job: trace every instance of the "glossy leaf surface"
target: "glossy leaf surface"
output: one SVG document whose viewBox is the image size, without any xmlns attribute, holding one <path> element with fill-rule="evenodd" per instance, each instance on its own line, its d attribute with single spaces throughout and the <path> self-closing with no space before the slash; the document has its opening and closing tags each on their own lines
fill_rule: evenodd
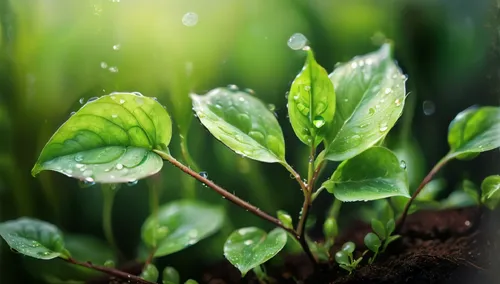
<svg viewBox="0 0 500 284">
<path fill-rule="evenodd" d="M 468 159 L 472 158 L 478 154 L 487 151 L 500 147 L 500 107 L 486 107 L 474 108 L 474 107 L 465 110 L 458 114 L 450 124 L 448 134 L 448 140 L 451 150 L 448 156 L 460 159 Z"/>
<path fill-rule="evenodd" d="M 333 119 L 335 111 L 335 94 L 333 84 L 329 79 L 326 70 L 317 63 L 314 57 L 312 50 L 306 46 L 307 58 L 304 67 L 292 83 L 288 98 L 288 109 L 289 119 L 296 135 L 301 141 L 307 145 L 316 145 L 320 143 L 325 131 L 326 127 Z"/>
<path fill-rule="evenodd" d="M 339 66 L 330 74 L 330 78 L 335 88 L 337 105 L 333 121 L 328 130 L 326 141 L 328 145 L 325 159 L 336 161 L 342 161 L 353 157 L 374 145 L 388 133 L 402 114 L 405 98 L 405 82 L 406 78 L 391 57 L 390 45 L 384 44 L 379 50 L 360 57 L 356 57 L 350 61 Z"/>
<path fill-rule="evenodd" d="M 243 276 L 253 268 L 264 263 L 273 257 L 283 249 L 287 241 L 287 232 L 280 228 L 277 228 L 268 233 L 256 227 L 248 227 L 237 230 L 230 235 L 224 245 L 224 255 L 235 267 L 239 269 Z"/>
<path fill-rule="evenodd" d="M 37 162 L 32 171 L 33 176 L 44 170 L 51 170 L 83 180 L 104 183 L 117 183 L 134 181 L 156 173 L 162 168 L 162 161 L 160 157 L 151 151 L 154 149 L 165 150 L 171 140 L 171 120 L 165 109 L 154 99 L 133 93 L 112 93 L 89 102 L 68 119 L 56 132 L 44 147 Z"/>
<path fill-rule="evenodd" d="M 11 248 L 24 255 L 39 259 L 47 260 L 59 257 L 66 257 L 63 238 L 62 234 L 58 228 L 51 224 L 40 220 L 22 217 L 18 219 L 0 223 L 0 235 L 7 243 Z"/>
<path fill-rule="evenodd" d="M 174 253 L 195 244 L 201 240 L 215 233 L 222 226 L 224 219 L 224 212 L 221 207 L 213 206 L 199 201 L 189 200 L 183 200 L 166 204 L 159 208 L 158 219 L 153 215 L 149 216 L 143 225 L 142 230 L 142 239 L 149 247 L 156 247 L 155 257 L 163 256 Z"/>
<path fill-rule="evenodd" d="M 285 147 L 283 134 L 280 126 L 274 114 L 257 98 L 247 93 L 241 91 L 224 88 L 217 88 L 202 96 L 192 94 L 193 108 L 201 122 L 210 132 L 213 136 L 219 140 L 232 150 L 241 155 L 258 161 L 271 163 L 284 161 L 285 157 Z"/>
<path fill-rule="evenodd" d="M 481 192 L 482 190 L 481 198 L 481 202 L 485 205 L 492 210 L 496 208 L 500 202 L 500 175 L 493 175 L 484 179 L 481 185 Z"/>
<path fill-rule="evenodd" d="M 375 200 L 395 196 L 402 196 L 409 197 L 407 172 L 400 166 L 400 162 L 395 155 L 389 150 L 385 148 L 376 146 L 369 149 L 359 155 L 340 164 L 330 179 L 326 184 L 328 191 L 334 194 L 336 198 L 344 202 L 366 200 Z"/>
</svg>

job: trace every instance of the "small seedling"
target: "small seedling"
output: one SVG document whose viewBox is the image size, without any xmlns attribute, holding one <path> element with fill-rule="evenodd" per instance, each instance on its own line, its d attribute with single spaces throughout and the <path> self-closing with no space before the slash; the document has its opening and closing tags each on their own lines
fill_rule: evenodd
<svg viewBox="0 0 500 284">
<path fill-rule="evenodd" d="M 335 260 L 339 265 L 342 268 L 346 270 L 351 274 L 357 267 L 362 260 L 363 258 L 362 256 L 356 259 L 355 259 L 353 254 L 355 250 L 356 246 L 353 242 L 346 242 L 342 247 L 342 249 L 335 254 Z"/>
</svg>

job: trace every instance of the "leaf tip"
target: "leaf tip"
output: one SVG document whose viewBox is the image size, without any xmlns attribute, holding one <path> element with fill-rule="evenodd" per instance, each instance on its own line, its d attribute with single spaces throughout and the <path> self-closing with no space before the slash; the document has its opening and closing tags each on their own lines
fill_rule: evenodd
<svg viewBox="0 0 500 284">
<path fill-rule="evenodd" d="M 43 169 L 43 167 L 38 163 L 36 163 L 32 169 L 31 171 L 31 175 L 34 177 L 36 177 Z"/>
</svg>

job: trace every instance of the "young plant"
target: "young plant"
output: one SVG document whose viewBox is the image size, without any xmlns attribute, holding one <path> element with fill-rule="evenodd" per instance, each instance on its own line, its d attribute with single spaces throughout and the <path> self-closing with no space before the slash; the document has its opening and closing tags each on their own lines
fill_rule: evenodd
<svg viewBox="0 0 500 284">
<path fill-rule="evenodd" d="M 380 145 L 402 113 L 406 97 L 405 84 L 406 78 L 391 57 L 391 45 L 383 44 L 379 50 L 338 65 L 330 75 L 316 62 L 312 50 L 305 46 L 306 61 L 303 68 L 293 82 L 288 97 L 288 116 L 295 134 L 309 150 L 309 156 L 304 162 L 308 169 L 303 178 L 286 160 L 284 135 L 275 115 L 254 95 L 232 86 L 225 88 L 217 88 L 204 95 L 191 95 L 193 109 L 200 121 L 214 137 L 241 156 L 261 162 L 279 164 L 292 174 L 303 194 L 303 204 L 294 227 L 291 216 L 280 211 L 277 218 L 238 197 L 209 179 L 205 172 L 199 173 L 174 158 L 169 150 L 172 133 L 172 122 L 166 109 L 156 100 L 137 93 L 114 93 L 90 100 L 61 126 L 44 147 L 32 171 L 33 176 L 45 170 L 55 171 L 88 183 L 101 183 L 106 193 L 104 227 L 109 243 L 114 244 L 110 223 L 112 197 L 110 184 L 135 182 L 159 172 L 165 160 L 237 205 L 277 227 L 268 232 L 255 227 L 239 228 L 230 235 L 224 245 L 224 255 L 244 275 L 249 271 L 257 268 L 280 252 L 286 244 L 288 236 L 296 240 L 312 263 L 327 259 L 320 254 L 325 247 L 330 248 L 338 234 L 337 221 L 341 202 L 368 201 L 399 197 L 405 199 L 410 198 L 406 168 L 392 151 Z M 193 245 L 220 229 L 224 221 L 224 211 L 218 207 L 191 199 L 172 202 L 155 208 L 142 226 L 142 239 L 149 251 L 141 277 L 128 274 L 109 266 L 102 266 L 72 258 L 70 250 L 65 247 L 62 234 L 57 228 L 40 220 L 20 219 L 0 224 L 0 234 L 13 249 L 25 255 L 45 260 L 57 258 L 136 283 L 156 283 L 159 274 L 152 262 L 157 258 L 171 254 Z M 500 147 L 499 107 L 484 107 L 467 110 L 457 116 L 450 127 L 449 141 L 452 149 L 431 171 L 405 205 L 404 211 L 395 231 L 394 221 L 385 224 L 374 222 L 373 228 L 376 234 L 370 233 L 365 240 L 367 247 L 377 254 L 398 236 L 391 236 L 401 227 L 413 201 L 438 170 L 452 158 L 471 158 L 478 153 Z M 313 251 L 306 231 L 310 208 L 324 188 L 334 195 L 332 213 L 323 226 L 328 245 Z M 351 272 L 358 266 L 363 257 L 354 259 L 355 244 L 348 241 L 334 257 L 341 267 Z M 329 179 L 317 187 L 318 180 L 328 161 L 341 162 Z M 485 200 L 495 195 L 488 185 Z M 184 160 L 191 160 L 184 149 Z"/>
</svg>

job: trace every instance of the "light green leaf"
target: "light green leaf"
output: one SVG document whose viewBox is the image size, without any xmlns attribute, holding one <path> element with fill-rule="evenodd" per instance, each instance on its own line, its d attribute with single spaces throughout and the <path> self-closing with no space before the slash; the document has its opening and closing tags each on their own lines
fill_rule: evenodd
<svg viewBox="0 0 500 284">
<path fill-rule="evenodd" d="M 257 98 L 247 93 L 241 91 L 224 88 L 218 88 L 211 91 L 204 96 L 192 95 L 193 104 L 193 108 L 201 122 L 210 132 L 213 136 L 219 140 L 232 150 L 239 154 L 252 159 L 267 163 L 282 162 L 285 160 L 285 147 L 283 134 L 280 126 L 274 114 Z"/>
<path fill-rule="evenodd" d="M 458 114 L 450 124 L 448 134 L 448 140 L 451 150 L 447 157 L 455 157 L 458 159 L 469 159 L 474 157 L 480 153 L 500 147 L 500 107 L 483 107 L 477 108 L 473 107 L 465 110 Z"/>
<path fill-rule="evenodd" d="M 312 51 L 309 47 L 305 49 L 307 53 L 307 58 L 303 68 L 293 82 L 288 97 L 288 113 L 291 124 L 296 135 L 301 141 L 307 145 L 316 145 L 321 142 L 327 124 L 332 121 L 335 111 L 335 94 L 333 84 L 329 79 L 326 70 L 317 63 Z"/>
<path fill-rule="evenodd" d="M 330 76 L 335 88 L 337 107 L 333 121 L 328 130 L 328 134 L 325 140 L 328 145 L 325 159 L 336 161 L 342 161 L 353 157 L 374 145 L 387 134 L 402 114 L 405 98 L 405 82 L 406 78 L 391 57 L 389 44 L 385 44 L 377 51 L 354 59 L 337 67 Z"/>
<path fill-rule="evenodd" d="M 159 209 L 158 216 L 152 215 L 147 218 L 142 228 L 142 239 L 149 247 L 156 247 L 155 257 L 159 257 L 174 253 L 195 244 L 201 240 L 213 234 L 222 227 L 224 219 L 224 212 L 222 207 L 214 206 L 199 201 L 189 200 L 182 200 L 169 203 L 164 205 Z"/>
<path fill-rule="evenodd" d="M 490 209 L 492 210 L 496 208 L 500 202 L 500 175 L 492 175 L 484 179 L 481 185 L 481 192 L 482 190 L 481 198 L 481 202 Z"/>
<path fill-rule="evenodd" d="M 268 233 L 256 227 L 247 227 L 234 231 L 228 238 L 224 245 L 224 255 L 235 267 L 239 269 L 243 277 L 249 271 L 255 267 L 264 263 L 273 257 L 283 249 L 287 241 L 287 232 L 280 228 L 277 228 Z"/>
<path fill-rule="evenodd" d="M 381 245 L 381 241 L 379 237 L 374 233 L 371 232 L 366 235 L 365 234 L 364 242 L 367 248 L 376 253 L 378 252 Z"/>
<path fill-rule="evenodd" d="M 294 229 L 293 228 L 293 222 L 292 218 L 286 211 L 282 210 L 278 210 L 277 212 L 277 216 L 278 218 L 286 228 Z"/>
<path fill-rule="evenodd" d="M 59 257 L 67 258 L 67 252 L 65 252 L 64 243 L 62 234 L 58 228 L 51 224 L 40 220 L 23 217 L 18 219 L 0 223 L 0 235 L 8 244 L 11 248 L 24 255 L 39 259 L 47 260 Z"/>
<path fill-rule="evenodd" d="M 395 154 L 385 148 L 376 146 L 367 150 L 355 157 L 341 163 L 332 176 L 327 188 L 338 199 L 344 202 L 366 200 L 375 200 L 395 196 L 402 196 L 409 197 L 407 172 L 400 167 L 400 163 Z"/>
<path fill-rule="evenodd" d="M 91 182 L 108 183 L 120 183 L 134 181 L 157 173 L 161 168 L 163 163 L 160 157 L 151 151 L 154 149 L 165 150 L 171 140 L 171 120 L 165 109 L 154 99 L 133 93 L 113 93 L 89 102 L 68 119 L 56 132 L 44 147 L 37 162 L 32 170 L 34 176 L 43 170 L 53 170 L 72 177 Z"/>
<path fill-rule="evenodd" d="M 158 279 L 159 275 L 159 272 L 157 268 L 154 264 L 148 263 L 143 269 L 140 275 L 141 278 L 147 281 L 153 282 L 156 283 Z"/>
<path fill-rule="evenodd" d="M 382 222 L 376 219 L 372 219 L 371 224 L 372 230 L 377 234 L 379 238 L 383 240 L 384 239 L 387 237 L 387 233 L 386 228 Z"/>
</svg>

